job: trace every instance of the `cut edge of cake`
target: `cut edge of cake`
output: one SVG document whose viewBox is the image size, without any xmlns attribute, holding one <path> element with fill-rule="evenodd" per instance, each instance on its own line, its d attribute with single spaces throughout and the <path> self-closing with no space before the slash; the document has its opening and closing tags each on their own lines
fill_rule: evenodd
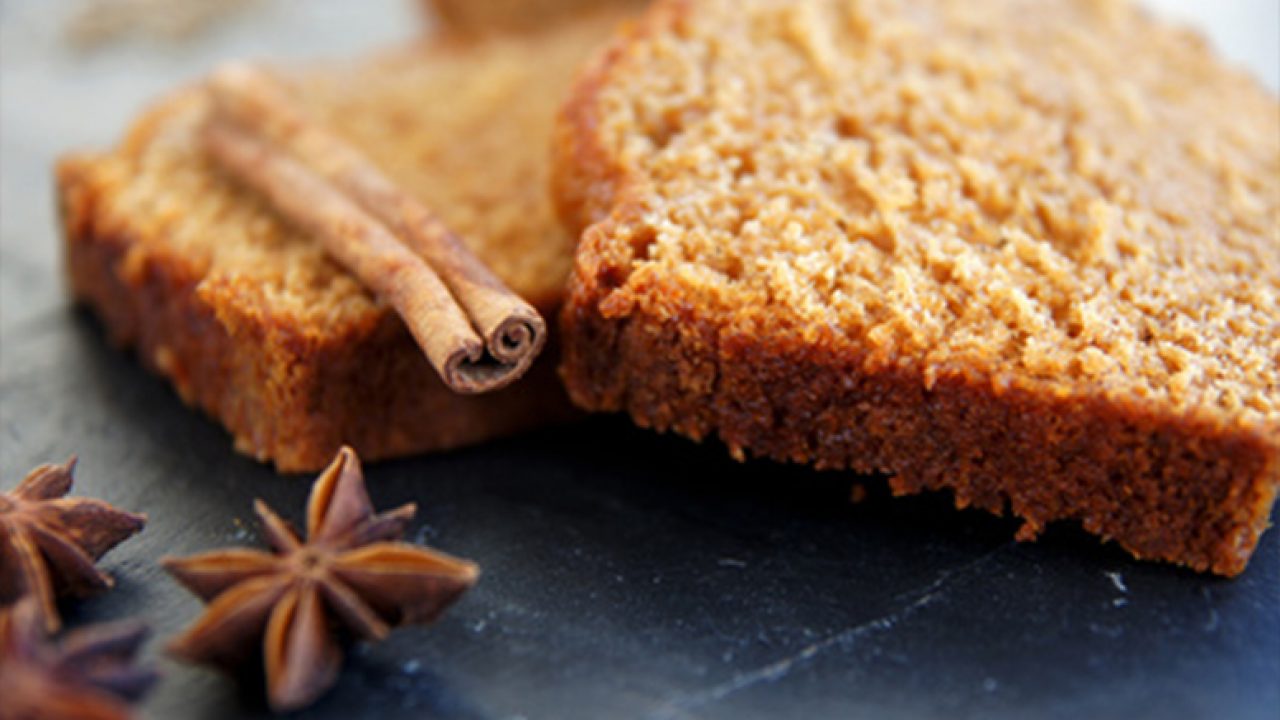
<svg viewBox="0 0 1280 720">
<path fill-rule="evenodd" d="M 477 396 L 456 394 L 444 385 L 399 319 L 382 304 L 361 299 L 358 312 L 338 311 L 330 323 L 266 301 L 251 277 L 209 272 L 206 259 L 188 257 L 156 234 L 168 232 L 168 221 L 157 218 L 183 209 L 147 210 L 148 218 L 135 218 L 118 207 L 133 180 L 137 161 L 158 136 L 176 127 L 184 129 L 209 101 L 203 87 L 186 87 L 157 100 L 133 122 L 118 145 L 110 151 L 66 154 L 56 165 L 56 180 L 66 268 L 71 296 L 98 316 L 115 345 L 134 348 L 146 367 L 168 379 L 186 404 L 202 409 L 231 432 L 238 452 L 272 463 L 283 473 L 321 469 L 341 445 L 348 444 L 370 460 L 450 449 L 562 421 L 575 415 L 555 374 L 555 338 L 524 379 L 503 391 Z M 445 38 L 375 55 L 367 65 L 371 72 L 393 72 L 398 64 L 442 57 L 454 62 L 476 44 L 508 54 L 558 37 L 551 27 L 542 36 L 472 41 Z M 545 316 L 553 318 L 564 297 L 560 283 L 528 276 L 519 284 L 523 295 Z M 586 24 L 571 30 L 578 40 L 596 31 Z M 350 66 L 327 64 L 341 72 Z"/>
<path fill-rule="evenodd" d="M 307 472 L 322 468 L 345 442 L 372 460 L 459 447 L 572 417 L 555 376 L 555 354 L 546 352 L 520 384 L 485 396 L 460 396 L 444 386 L 401 323 L 392 314 L 378 314 L 369 322 L 348 324 L 338 333 L 312 333 L 251 310 L 252 304 L 237 302 L 235 282 L 200 286 L 205 275 L 185 258 L 156 247 L 143 250 L 130 228 L 104 211 L 103 196 L 118 191 L 100 171 L 98 156 L 82 154 L 63 157 L 56 171 L 64 235 L 64 261 L 73 297 L 96 313 L 114 345 L 133 348 L 145 367 L 169 380 L 184 403 L 200 409 L 226 426 L 239 452 L 273 464 L 281 472 Z M 542 313 L 555 313 L 559 299 L 543 298 L 536 303 Z"/>
<path fill-rule="evenodd" d="M 950 489 L 958 506 L 1014 514 L 1024 521 L 1018 539 L 1033 539 L 1048 523 L 1067 519 L 1140 558 L 1166 561 L 1227 576 L 1241 574 L 1266 527 L 1280 486 L 1280 422 L 1236 423 L 1196 409 L 1173 414 L 1158 403 L 1113 398 L 1098 389 L 1046 394 L 1036 384 L 949 369 L 923 381 L 919 373 L 885 364 L 819 328 L 803 341 L 754 337 L 747 322 L 737 327 L 706 321 L 697 310 L 706 300 L 661 274 L 645 275 L 643 294 L 624 289 L 636 261 L 645 259 L 652 238 L 628 236 L 628 222 L 643 215 L 645 180 L 622 166 L 596 134 L 603 121 L 596 100 L 635 42 L 680 26 L 692 2 L 673 0 L 656 4 L 585 67 L 561 112 L 553 171 L 554 198 L 565 225 L 581 235 L 568 301 L 561 312 L 563 359 L 560 371 L 573 402 L 587 411 L 627 412 L 638 425 L 701 440 L 717 436 L 737 459 L 755 456 L 888 475 L 895 494 Z"/>
</svg>

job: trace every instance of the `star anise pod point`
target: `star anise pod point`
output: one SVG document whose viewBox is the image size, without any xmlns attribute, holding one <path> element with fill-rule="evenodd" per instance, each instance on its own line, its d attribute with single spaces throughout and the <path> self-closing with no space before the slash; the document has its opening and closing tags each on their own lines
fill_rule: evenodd
<svg viewBox="0 0 1280 720">
<path fill-rule="evenodd" d="M 367 640 L 381 640 L 396 625 L 431 622 L 477 580 L 480 570 L 473 563 L 399 541 L 417 508 L 412 503 L 378 514 L 372 508 L 356 453 L 346 446 L 316 480 L 308 502 L 306 541 L 261 499 L 254 506 L 271 552 L 240 548 L 214 551 L 183 558 L 163 558 L 162 565 L 180 582 L 209 605 L 204 613 L 189 629 L 170 643 L 168 652 L 183 660 L 235 667 L 250 655 L 260 635 L 270 704 L 278 712 L 308 706 L 335 682 L 341 662 L 341 649 L 332 627 L 338 626 L 351 636 Z"/>
<path fill-rule="evenodd" d="M 0 494 L 0 605 L 8 605 L 29 594 L 34 596 L 46 631 L 52 633 L 60 627 L 55 598 L 60 595 L 83 597 L 105 591 L 114 585 L 113 578 L 96 567 L 95 562 L 109 550 L 144 527 L 147 516 L 122 511 L 100 500 L 77 497 L 65 497 L 72 487 L 76 456 L 60 465 L 42 465 L 34 469 L 11 491 Z"/>
</svg>

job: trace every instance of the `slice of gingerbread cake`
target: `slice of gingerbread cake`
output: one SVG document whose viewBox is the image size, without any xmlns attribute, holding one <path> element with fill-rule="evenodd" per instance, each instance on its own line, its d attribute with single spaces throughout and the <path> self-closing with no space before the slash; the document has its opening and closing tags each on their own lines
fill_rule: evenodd
<svg viewBox="0 0 1280 720">
<path fill-rule="evenodd" d="M 142 116 L 115 150 L 65 157 L 57 170 L 72 292 L 101 317 L 116 342 L 136 347 L 144 363 L 170 380 L 187 403 L 202 408 L 230 429 L 239 450 L 288 471 L 318 470 L 346 443 L 368 460 L 454 447 L 566 417 L 568 405 L 554 373 L 555 358 L 546 355 L 515 385 L 488 395 L 462 395 L 447 389 L 397 315 L 327 254 L 325 248 L 211 159 L 199 137 L 212 109 L 209 93 L 203 84 L 166 97 Z M 450 33 L 353 63 L 332 63 L 284 73 L 283 79 L 310 116 L 362 153 L 396 184 L 437 214 L 499 279 L 545 314 L 554 313 L 562 300 L 574 242 L 557 221 L 547 189 L 553 117 L 578 65 L 623 17 L 622 10 L 605 8 L 525 32 L 466 37 Z"/>
<path fill-rule="evenodd" d="M 1224 65 L 1197 35 L 1158 22 L 1134 4 L 1099 0 L 993 0 L 976 4 L 934 0 L 662 0 L 603 54 L 577 84 L 557 134 L 556 195 L 565 219 L 583 233 L 565 311 L 563 374 L 574 402 L 592 411 L 627 411 L 640 425 L 725 441 L 732 453 L 888 474 L 897 493 L 948 488 L 959 505 L 1011 512 L 1025 521 L 1020 537 L 1033 538 L 1049 521 L 1070 520 L 1134 553 L 1226 575 L 1241 573 L 1268 521 L 1280 481 L 1280 102 L 1253 79 Z"/>
</svg>

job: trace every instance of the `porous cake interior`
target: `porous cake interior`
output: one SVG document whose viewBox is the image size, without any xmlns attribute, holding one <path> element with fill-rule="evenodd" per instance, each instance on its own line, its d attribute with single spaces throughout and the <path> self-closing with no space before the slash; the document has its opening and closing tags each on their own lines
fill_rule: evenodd
<svg viewBox="0 0 1280 720">
<path fill-rule="evenodd" d="M 547 144 L 557 104 L 572 76 L 572 68 L 619 17 L 606 13 L 539 33 L 439 41 L 402 49 L 356 65 L 317 66 L 285 77 L 313 114 L 364 152 L 394 180 L 422 200 L 458 232 L 471 249 L 517 292 L 546 309 L 560 298 L 571 261 L 572 241 L 555 220 L 547 190 Z M 131 254 L 177 257 L 203 278 L 197 291 L 249 316 L 267 318 L 314 337 L 342 337 L 344 328 L 388 311 L 325 255 L 321 245 L 290 227 L 254 194 L 238 186 L 203 154 L 196 132 L 211 108 L 203 90 L 194 87 L 158 104 L 116 152 L 97 159 L 92 170 L 122 190 L 103 198 L 102 212 L 116 221 L 132 239 Z"/>
<path fill-rule="evenodd" d="M 928 383 L 951 372 L 1070 394 L 1085 392 L 1263 429 L 1280 427 L 1280 104 L 1244 75 L 1223 71 L 1201 39 L 1151 22 L 1129 3 L 1006 0 L 962 4 L 943 0 L 707 0 L 686 14 L 673 2 L 648 21 L 671 26 L 623 45 L 595 99 L 600 143 L 634 173 L 613 189 L 615 206 L 577 206 L 584 225 L 615 211 L 606 230 L 622 256 L 601 307 L 606 316 L 638 303 L 677 317 L 688 306 L 759 335 L 803 340 L 832 336 L 859 348 L 870 365 L 916 368 Z"/>
</svg>

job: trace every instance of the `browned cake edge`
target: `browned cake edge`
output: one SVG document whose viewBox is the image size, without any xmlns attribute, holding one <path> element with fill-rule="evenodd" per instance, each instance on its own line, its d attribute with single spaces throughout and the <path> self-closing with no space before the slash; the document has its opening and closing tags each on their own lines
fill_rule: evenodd
<svg viewBox="0 0 1280 720">
<path fill-rule="evenodd" d="M 611 7 L 640 6 L 647 0 L 420 0 L 419 4 L 426 16 L 440 25 L 442 30 L 471 35 L 498 32 L 519 32 L 528 31 L 604 11 Z"/>
<path fill-rule="evenodd" d="M 580 76 L 557 129 L 554 193 L 565 224 L 583 230 L 568 300 L 562 312 L 562 375 L 574 403 L 590 411 L 626 411 L 641 426 L 676 432 L 699 441 L 715 433 L 738 459 L 750 455 L 889 475 L 896 494 L 951 488 L 957 506 L 1012 513 L 1025 521 L 1018 539 L 1032 539 L 1049 521 L 1076 520 L 1089 532 L 1116 542 L 1137 557 L 1167 561 L 1228 576 L 1242 573 L 1267 523 L 1280 483 L 1280 445 L 1271 430 L 1230 425 L 1202 417 L 1172 416 L 1153 406 L 1092 395 L 1063 398 L 1021 387 L 998 388 L 988 379 L 957 371 L 939 378 L 928 390 L 920 371 L 873 365 L 835 342 L 802 343 L 748 333 L 707 321 L 675 283 L 663 283 L 650 304 L 601 308 L 605 298 L 628 277 L 636 249 L 610 238 L 609 212 L 616 218 L 634 210 L 627 172 L 613 164 L 595 136 L 594 97 L 631 38 L 660 26 L 686 6 L 672 2 L 657 9 L 604 52 Z"/>
<path fill-rule="evenodd" d="M 153 249 L 130 254 L 137 240 L 126 223 L 113 223 L 99 208 L 112 189 L 110 182 L 95 175 L 92 156 L 64 157 L 56 171 L 65 247 L 65 260 L 73 296 L 98 314 L 115 344 L 134 348 L 147 367 L 170 380 L 185 403 L 204 410 L 231 431 L 237 451 L 274 464 L 282 472 L 315 471 L 325 466 L 343 443 L 353 446 L 362 458 L 373 460 L 458 447 L 568 418 L 573 413 L 555 375 L 555 350 L 546 351 L 522 381 L 502 391 L 480 396 L 462 396 L 447 390 L 397 317 L 386 313 L 344 334 L 319 340 L 288 324 L 235 310 L 236 304 L 219 301 L 220 293 L 235 293 L 235 285 L 199 293 L 200 273 L 186 258 Z M 542 313 L 553 317 L 558 298 L 532 299 Z"/>
</svg>

